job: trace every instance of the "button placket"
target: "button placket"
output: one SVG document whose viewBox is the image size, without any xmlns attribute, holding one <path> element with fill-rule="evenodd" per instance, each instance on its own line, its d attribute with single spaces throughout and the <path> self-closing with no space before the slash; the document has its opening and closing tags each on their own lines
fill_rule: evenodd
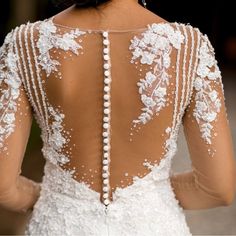
<svg viewBox="0 0 236 236">
<path fill-rule="evenodd" d="M 102 191 L 102 197 L 104 205 L 107 207 L 110 203 L 109 195 L 110 191 L 110 183 L 109 178 L 110 174 L 109 170 L 110 168 L 109 163 L 110 165 L 110 131 L 111 109 L 111 98 L 110 94 L 111 86 L 111 74 L 110 70 L 111 66 L 110 59 L 110 44 L 109 35 L 107 31 L 102 32 L 103 40 L 103 56 L 104 62 L 103 66 L 104 72 L 104 91 L 103 101 L 104 99 L 103 108 L 103 142 L 103 150 L 102 171 L 103 184 Z"/>
</svg>

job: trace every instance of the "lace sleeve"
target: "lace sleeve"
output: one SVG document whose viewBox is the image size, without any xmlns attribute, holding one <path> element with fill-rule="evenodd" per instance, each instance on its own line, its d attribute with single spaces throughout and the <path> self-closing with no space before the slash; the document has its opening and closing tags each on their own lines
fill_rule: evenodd
<svg viewBox="0 0 236 236">
<path fill-rule="evenodd" d="M 225 104 L 224 89 L 220 71 L 215 56 L 214 50 L 207 36 L 200 34 L 200 43 L 197 55 L 197 66 L 195 75 L 193 81 L 192 93 L 190 102 L 183 117 L 184 132 L 187 142 L 191 160 L 192 171 L 172 176 L 172 183 L 178 196 L 186 209 L 212 208 L 222 205 L 229 205 L 233 200 L 235 189 L 235 165 L 232 140 Z"/>
<path fill-rule="evenodd" d="M 32 206 L 32 205 L 38 192 L 39 185 L 20 175 L 21 171 L 21 166 L 26 146 L 30 131 L 32 120 L 32 115 L 29 103 L 22 84 L 21 82 L 20 69 L 20 59 L 18 58 L 16 37 L 17 33 L 17 28 L 6 36 L 4 43 L 0 49 L 0 180 L 0 205 L 8 209 L 18 211 L 25 211 Z"/>
</svg>

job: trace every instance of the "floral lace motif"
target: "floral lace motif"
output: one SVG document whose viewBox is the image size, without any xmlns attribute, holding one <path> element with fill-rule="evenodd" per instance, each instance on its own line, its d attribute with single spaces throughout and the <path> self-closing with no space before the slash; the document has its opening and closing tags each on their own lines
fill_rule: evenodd
<svg viewBox="0 0 236 236">
<path fill-rule="evenodd" d="M 117 188 L 113 195 L 113 200 L 106 210 L 104 204 L 100 202 L 100 194 L 90 188 L 82 182 L 78 182 L 71 178 L 72 174 L 68 171 L 64 171 L 56 165 L 47 161 L 45 168 L 45 174 L 43 179 L 41 195 L 34 208 L 33 214 L 27 227 L 25 235 L 51 235 L 56 233 L 60 235 L 92 235 L 96 236 L 103 235 L 111 235 L 115 236 L 124 235 L 128 236 L 133 235 L 141 236 L 142 235 L 184 235 L 188 236 L 192 235 L 186 223 L 184 212 L 175 196 L 170 184 L 169 177 L 169 172 L 171 165 L 171 160 L 176 151 L 176 142 L 172 137 L 168 143 L 169 150 L 166 155 L 166 158 L 161 161 L 159 165 L 153 165 L 149 163 L 143 163 L 152 171 L 143 178 L 134 177 L 134 183 L 124 188 Z"/>
<path fill-rule="evenodd" d="M 132 52 L 132 58 L 131 63 L 134 63 L 138 58 L 141 64 L 145 64 L 150 65 L 154 64 L 153 71 L 148 71 L 145 76 L 145 79 L 141 78 L 137 85 L 139 88 L 139 93 L 141 96 L 141 100 L 145 107 L 141 109 L 143 111 L 141 115 L 136 120 L 132 120 L 134 124 L 139 124 L 137 123 L 145 124 L 153 118 L 154 112 L 157 116 L 159 113 L 166 105 L 167 86 L 169 85 L 170 76 L 168 75 L 167 70 L 170 66 L 170 55 L 172 50 L 172 46 L 178 50 L 183 42 L 184 38 L 180 31 L 175 30 L 173 27 L 168 24 L 157 24 L 153 24 L 148 26 L 148 30 L 142 33 L 142 38 L 138 38 L 136 35 L 131 41 L 131 44 L 129 48 Z"/>
<path fill-rule="evenodd" d="M 14 44 L 14 31 L 8 34 L 3 45 L 0 50 L 0 84 L 1 88 L 0 99 L 0 152 L 4 145 L 3 142 L 14 132 L 15 126 L 14 121 L 15 123 L 15 114 L 17 110 L 17 101 L 20 95 L 21 80 L 18 74 L 17 59 L 18 61 L 17 55 L 13 52 Z"/>
<path fill-rule="evenodd" d="M 75 54 L 79 56 L 79 49 L 82 49 L 82 47 L 75 39 L 80 36 L 85 34 L 85 32 L 81 31 L 78 29 L 72 30 L 68 33 L 62 34 L 64 35 L 57 34 L 57 28 L 50 19 L 46 21 L 42 22 L 39 26 L 39 31 L 40 35 L 37 44 L 38 49 L 40 54 L 38 58 L 39 62 L 39 63 L 42 67 L 43 71 L 44 69 L 48 77 L 53 72 L 58 71 L 57 66 L 61 65 L 60 64 L 57 60 L 53 60 L 50 55 L 50 53 L 49 53 L 51 49 L 61 49 L 65 51 L 70 51 Z"/>
<path fill-rule="evenodd" d="M 68 142 L 68 138 L 66 136 L 62 123 L 65 116 L 58 110 L 60 109 L 56 109 L 51 106 L 50 105 L 48 109 L 51 119 L 53 120 L 50 126 L 51 131 L 47 142 L 44 142 L 44 146 L 42 150 L 42 151 L 44 155 L 51 163 L 56 164 L 63 165 L 69 162 L 70 161 L 68 157 L 69 156 L 64 155 L 62 151 L 65 146 L 66 146 Z"/>
<path fill-rule="evenodd" d="M 217 115 L 220 111 L 221 106 L 221 102 L 217 91 L 213 87 L 214 84 L 221 82 L 221 74 L 219 69 L 217 65 L 217 62 L 214 55 L 214 51 L 207 37 L 203 36 L 202 43 L 199 52 L 199 62 L 197 70 L 197 76 L 194 82 L 194 87 L 196 91 L 195 99 L 196 103 L 193 113 L 193 115 L 199 124 L 202 137 L 208 144 L 212 144 L 212 132 L 213 126 L 211 123 L 217 119 Z"/>
</svg>

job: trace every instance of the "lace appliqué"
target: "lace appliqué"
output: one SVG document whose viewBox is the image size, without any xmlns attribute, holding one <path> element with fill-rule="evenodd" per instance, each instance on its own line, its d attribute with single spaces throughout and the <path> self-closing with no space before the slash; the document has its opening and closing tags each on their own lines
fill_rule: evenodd
<svg viewBox="0 0 236 236">
<path fill-rule="evenodd" d="M 52 49 L 61 49 L 65 51 L 70 51 L 75 54 L 79 56 L 79 49 L 82 49 L 82 47 L 75 39 L 80 36 L 85 34 L 86 32 L 81 31 L 78 29 L 72 30 L 68 33 L 61 35 L 57 33 L 57 28 L 50 19 L 46 21 L 42 22 L 39 26 L 39 38 L 37 43 L 37 47 L 39 50 L 39 58 L 38 56 L 39 63 L 42 67 L 43 71 L 44 69 L 48 78 L 52 72 L 58 71 L 57 66 L 59 66 L 60 62 L 51 58 L 49 51 Z"/>
<path fill-rule="evenodd" d="M 221 74 L 219 69 L 217 65 L 217 62 L 214 55 L 214 50 L 211 45 L 207 37 L 208 36 L 203 36 L 203 40 L 199 52 L 199 64 L 197 70 L 197 77 L 194 82 L 194 86 L 196 93 L 195 99 L 196 103 L 193 113 L 193 115 L 199 124 L 202 137 L 208 145 L 212 143 L 212 132 L 213 126 L 211 123 L 215 121 L 217 117 L 217 113 L 219 113 L 221 106 L 221 102 L 217 91 L 213 87 L 213 83 L 221 83 Z"/>
<path fill-rule="evenodd" d="M 15 126 L 14 121 L 15 123 L 15 114 L 17 110 L 17 100 L 20 96 L 20 92 L 21 80 L 18 74 L 17 60 L 18 60 L 17 56 L 13 50 L 14 44 L 13 35 L 14 37 L 13 31 L 7 35 L 4 44 L 0 50 L 0 84 L 1 88 L 0 99 L 0 152 L 4 145 L 4 141 L 14 132 Z"/>
<path fill-rule="evenodd" d="M 154 112 L 157 116 L 159 113 L 166 105 L 167 87 L 169 84 L 170 77 L 166 70 L 170 67 L 170 56 L 172 49 L 172 45 L 178 50 L 183 42 L 184 38 L 180 31 L 175 30 L 173 27 L 168 24 L 157 24 L 155 23 L 147 27 L 149 28 L 146 32 L 142 33 L 142 38 L 138 38 L 136 35 L 131 41 L 131 44 L 129 48 L 132 52 L 132 58 L 131 63 L 137 64 L 137 60 L 139 60 L 141 64 L 153 65 L 153 71 L 148 71 L 145 76 L 146 77 L 141 79 L 137 84 L 143 105 L 142 112 L 138 119 L 133 120 L 134 127 L 138 124 L 145 124 L 153 118 Z"/>
<path fill-rule="evenodd" d="M 48 107 L 49 115 L 52 119 L 52 123 L 50 125 L 50 132 L 48 140 L 44 146 L 42 150 L 44 155 L 50 162 L 54 164 L 58 164 L 61 166 L 69 162 L 70 161 L 68 155 L 64 155 L 62 151 L 65 147 L 69 141 L 68 134 L 68 133 L 64 131 L 63 122 L 65 115 L 58 110 L 60 109 L 56 109 L 51 106 Z"/>
</svg>

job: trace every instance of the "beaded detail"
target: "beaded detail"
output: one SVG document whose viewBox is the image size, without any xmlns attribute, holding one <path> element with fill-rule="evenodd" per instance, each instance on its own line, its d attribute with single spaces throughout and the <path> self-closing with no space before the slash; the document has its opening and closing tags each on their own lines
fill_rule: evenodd
<svg viewBox="0 0 236 236">
<path fill-rule="evenodd" d="M 195 99 L 196 103 L 194 110 L 193 115 L 199 124 L 202 137 L 208 145 L 212 143 L 212 132 L 213 126 L 212 124 L 216 119 L 221 107 L 221 102 L 217 92 L 214 88 L 214 84 L 221 84 L 221 74 L 214 56 L 214 51 L 207 37 L 208 36 L 203 36 L 202 41 L 199 52 L 199 62 L 197 70 L 197 76 L 194 82 L 194 88 L 196 91 Z"/>
<path fill-rule="evenodd" d="M 26 232 L 30 235 L 52 235 L 56 232 L 61 235 L 187 235 L 191 235 L 185 220 L 183 210 L 175 197 L 169 181 L 172 159 L 176 153 L 178 133 L 184 113 L 190 105 L 195 104 L 193 116 L 203 138 L 209 146 L 213 143 L 212 136 L 214 125 L 221 107 L 221 103 L 217 87 L 222 82 L 211 45 L 207 39 L 198 30 L 186 25 L 161 23 L 148 25 L 142 33 L 129 37 L 130 32 L 124 32 L 126 42 L 130 43 L 127 48 L 121 47 L 121 50 L 128 50 L 127 70 L 122 71 L 125 79 L 116 72 L 111 60 L 111 42 L 113 38 L 112 31 L 96 31 L 101 37 L 102 59 L 102 73 L 92 73 L 97 78 L 93 81 L 81 65 L 85 61 L 75 60 L 87 50 L 89 54 L 84 54 L 86 60 L 92 55 L 91 60 L 97 61 L 97 51 L 88 44 L 82 47 L 82 38 L 95 31 L 84 32 L 78 29 L 59 29 L 50 19 L 34 24 L 29 23 L 18 28 L 6 38 L 4 45 L 0 51 L 0 151 L 5 145 L 5 140 L 14 133 L 20 98 L 20 85 L 27 95 L 36 119 L 42 131 L 43 146 L 42 151 L 46 160 L 45 171 L 40 198 L 36 204 Z M 71 132 L 71 116 L 79 117 L 80 113 L 66 110 L 74 101 L 73 93 L 77 94 L 78 90 L 82 93 L 88 84 L 91 93 L 95 93 L 102 98 L 101 106 L 101 129 L 98 138 L 102 139 L 101 148 L 96 149 L 96 156 L 83 162 L 80 169 L 79 163 L 90 150 L 83 152 L 83 148 L 76 141 L 82 139 L 83 128 L 77 123 L 76 132 Z M 111 147 L 112 128 L 111 117 L 112 111 L 117 112 L 119 107 L 119 117 L 114 117 L 115 139 L 123 145 L 126 141 L 128 151 L 132 150 L 135 155 L 131 158 L 120 148 Z M 56 80 L 55 87 L 72 82 L 71 90 L 58 98 L 49 95 L 51 82 L 57 76 L 64 80 Z M 130 121 L 135 128 L 137 125 L 145 127 L 137 138 L 138 145 L 132 147 L 126 134 L 119 134 L 130 126 Z M 69 58 L 83 70 L 83 80 L 77 77 L 77 71 L 65 70 L 65 74 L 73 74 L 64 79 L 63 62 Z M 111 166 L 111 148 L 120 155 L 114 157 L 114 162 L 122 161 L 121 171 L 115 166 Z M 84 95 L 78 94 L 81 100 L 79 105 L 93 114 Z M 128 165 L 132 158 L 142 160 L 136 164 L 140 171 L 132 166 L 134 174 L 128 171 Z M 166 111 L 167 116 L 160 121 L 155 128 L 150 121 Z M 90 89 L 94 83 L 100 83 L 104 86 L 95 92 Z M 96 192 L 91 186 L 94 182 L 101 184 L 101 189 Z M 130 91 L 137 95 L 138 101 L 128 97 Z M 122 108 L 128 113 L 129 119 L 122 118 Z M 156 144 L 160 150 L 157 158 L 153 151 Z M 99 97 L 94 96 L 96 100 L 90 99 L 88 103 L 95 105 Z M 117 58 L 126 60 L 117 49 Z M 96 37 L 90 35 L 90 42 L 94 44 Z M 114 169 L 118 184 L 111 176 Z M 90 168 L 90 162 L 95 162 L 95 169 Z M 153 127 L 156 136 L 149 134 Z M 126 184 L 125 179 L 130 179 L 132 184 Z M 89 124 L 92 132 L 95 131 L 93 125 Z M 125 86 L 133 83 L 134 88 Z M 132 76 L 128 76 L 130 67 Z M 84 80 L 90 81 L 84 86 Z M 143 139 L 149 140 L 143 145 Z M 68 93 L 71 100 L 66 100 Z M 123 93 L 128 96 L 123 99 Z M 85 125 L 91 122 L 86 120 Z M 76 154 L 81 154 L 82 159 Z M 116 131 L 120 132 L 117 136 Z"/>
<path fill-rule="evenodd" d="M 103 201 L 106 206 L 110 203 L 109 196 L 110 186 L 109 182 L 109 178 L 110 172 L 109 174 L 110 152 L 110 132 L 111 110 L 111 92 L 110 94 L 111 88 L 111 73 L 110 69 L 111 65 L 110 58 L 110 43 L 109 36 L 108 32 L 104 31 L 102 35 L 103 35 L 103 47 L 104 69 L 104 105 L 103 103 L 104 107 L 103 113 L 104 111 L 103 122 L 103 148 L 102 171 L 103 185 L 102 189 Z"/>
<path fill-rule="evenodd" d="M 140 80 L 137 84 L 139 93 L 141 96 L 141 101 L 145 107 L 141 109 L 143 111 L 141 115 L 135 120 L 133 120 L 134 126 L 139 123 L 144 124 L 151 120 L 154 114 L 158 115 L 160 112 L 166 105 L 167 86 L 169 85 L 170 81 L 170 77 L 167 72 L 167 70 L 170 66 L 170 55 L 173 47 L 179 49 L 183 41 L 183 36 L 180 31 L 174 30 L 174 28 L 168 24 L 155 24 L 155 23 L 148 27 L 148 30 L 141 34 L 142 38 L 138 38 L 136 35 L 131 41 L 131 44 L 129 49 L 132 50 L 132 58 L 131 63 L 135 63 L 139 58 L 141 64 L 152 65 L 153 70 L 146 73 L 145 78 L 140 79 Z"/>
<path fill-rule="evenodd" d="M 85 34 L 85 32 L 78 30 L 72 30 L 68 33 L 62 34 L 64 35 L 57 34 L 57 29 L 55 25 L 53 24 L 52 20 L 48 20 L 50 21 L 45 21 L 40 24 L 38 31 L 39 29 L 40 36 L 37 43 L 37 47 L 39 50 L 40 55 L 38 57 L 39 63 L 42 67 L 42 68 L 46 73 L 49 77 L 52 72 L 57 71 L 57 67 L 61 65 L 60 64 L 57 60 L 53 60 L 48 52 L 52 49 L 61 49 L 65 51 L 70 51 L 77 55 L 79 55 L 79 49 L 82 49 L 82 46 L 74 40 L 80 36 Z"/>
<path fill-rule="evenodd" d="M 15 128 L 15 121 L 16 119 L 15 114 L 18 108 L 18 100 L 20 93 L 21 82 L 18 71 L 17 60 L 19 59 L 14 52 L 14 31 L 10 32 L 5 39 L 4 46 L 0 50 L 0 84 L 1 88 L 0 93 L 0 153 L 4 146 L 4 141 L 14 132 Z"/>
</svg>

